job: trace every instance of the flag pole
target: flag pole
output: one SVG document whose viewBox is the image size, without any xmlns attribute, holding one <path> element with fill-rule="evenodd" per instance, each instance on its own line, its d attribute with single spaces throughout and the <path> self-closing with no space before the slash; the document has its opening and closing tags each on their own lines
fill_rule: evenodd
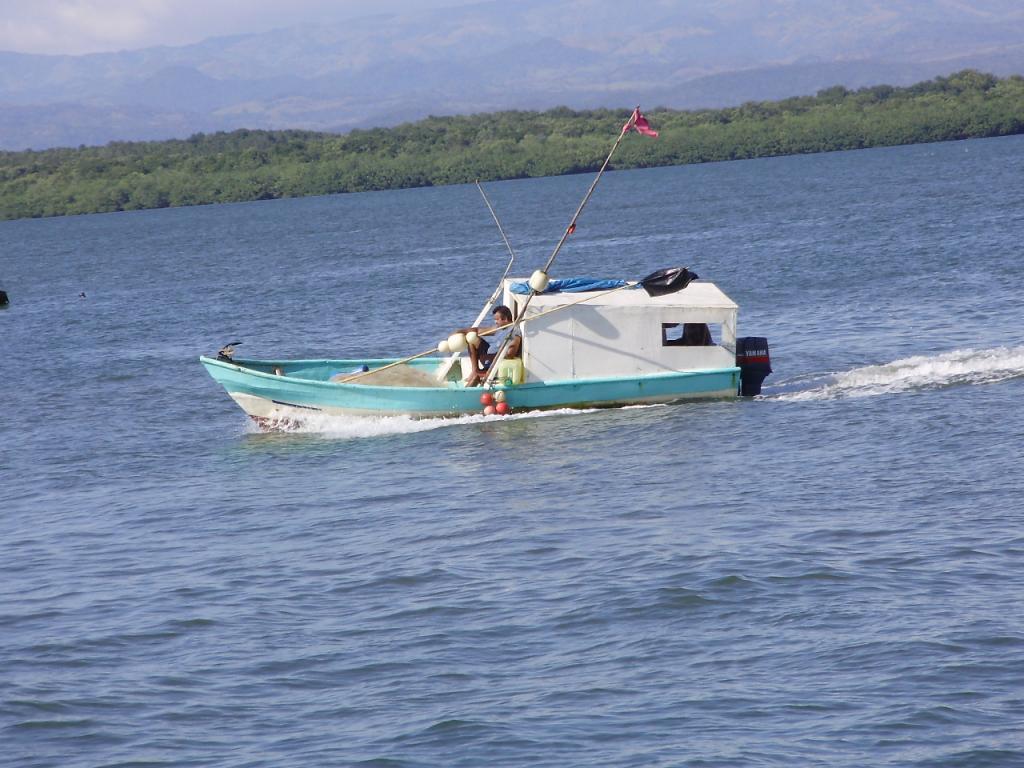
<svg viewBox="0 0 1024 768">
<path fill-rule="evenodd" d="M 572 218 L 568 226 L 545 265 L 542 271 L 547 273 L 555 260 L 560 250 L 569 236 L 575 229 L 576 222 L 587 204 L 607 167 L 614 153 L 626 134 L 635 122 L 639 113 L 639 106 L 637 106 L 625 124 L 584 197 Z"/>
<path fill-rule="evenodd" d="M 640 114 L 638 104 L 622 128 L 612 147 L 567 227 L 541 271 L 546 282 L 547 274 L 568 237 L 574 232 L 577 221 L 592 195 L 597 185 L 608 166 L 613 155 L 625 136 L 635 124 Z M 506 351 L 512 337 L 522 320 L 533 298 L 538 292 L 533 286 L 531 277 L 530 286 L 530 291 L 517 319 L 513 322 L 513 330 L 507 334 L 501 345 L 495 354 L 487 375 L 483 383 L 485 387 L 490 385 L 496 376 L 498 366 L 504 359 Z"/>
</svg>

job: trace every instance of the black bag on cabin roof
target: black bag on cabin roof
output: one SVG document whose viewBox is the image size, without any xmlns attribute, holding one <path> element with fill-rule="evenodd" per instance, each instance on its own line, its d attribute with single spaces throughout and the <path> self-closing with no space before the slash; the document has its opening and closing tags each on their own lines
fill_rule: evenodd
<svg viewBox="0 0 1024 768">
<path fill-rule="evenodd" d="M 693 280 L 700 279 L 698 275 L 686 268 L 665 268 L 652 273 L 641 280 L 640 284 L 649 295 L 653 297 L 670 294 L 683 289 Z"/>
</svg>

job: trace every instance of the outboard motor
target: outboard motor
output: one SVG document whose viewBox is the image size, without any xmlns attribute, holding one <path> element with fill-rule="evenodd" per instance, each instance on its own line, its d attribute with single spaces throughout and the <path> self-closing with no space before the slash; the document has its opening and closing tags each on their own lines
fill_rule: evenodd
<svg viewBox="0 0 1024 768">
<path fill-rule="evenodd" d="M 768 343 L 766 337 L 745 337 L 736 339 L 736 364 L 741 370 L 740 395 L 750 397 L 760 394 L 763 381 L 772 371 Z"/>
</svg>

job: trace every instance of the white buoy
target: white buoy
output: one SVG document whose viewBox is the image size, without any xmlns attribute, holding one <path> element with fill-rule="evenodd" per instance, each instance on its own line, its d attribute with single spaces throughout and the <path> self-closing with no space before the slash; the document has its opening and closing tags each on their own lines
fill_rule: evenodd
<svg viewBox="0 0 1024 768">
<path fill-rule="evenodd" d="M 470 331 L 465 334 L 465 339 L 468 345 L 474 347 L 478 347 L 480 339 L 478 335 L 475 331 Z"/>
<path fill-rule="evenodd" d="M 548 275 L 541 270 L 536 270 L 531 276 L 529 280 L 529 285 L 534 292 L 541 293 L 547 288 L 549 281 Z"/>
<path fill-rule="evenodd" d="M 447 354 L 451 352 L 449 345 L 448 339 L 446 339 L 439 342 L 437 346 L 438 351 L 443 354 Z"/>
<path fill-rule="evenodd" d="M 459 333 L 454 333 L 448 337 L 447 342 L 449 349 L 452 353 L 457 353 L 466 349 L 467 345 L 466 335 Z"/>
</svg>

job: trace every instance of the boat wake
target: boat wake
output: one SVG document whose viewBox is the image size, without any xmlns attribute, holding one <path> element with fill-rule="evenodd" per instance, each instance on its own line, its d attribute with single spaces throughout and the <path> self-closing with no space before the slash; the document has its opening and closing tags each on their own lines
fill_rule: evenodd
<svg viewBox="0 0 1024 768">
<path fill-rule="evenodd" d="M 253 426 L 253 431 L 266 432 L 315 435 L 331 439 L 356 439 L 416 433 L 462 425 L 499 424 L 530 419 L 593 413 L 596 409 L 572 409 L 566 408 L 546 411 L 526 411 L 501 417 L 477 415 L 443 418 L 427 418 L 417 419 L 407 416 L 348 416 L 321 414 L 311 414 L 302 418 L 276 422 L 260 427 Z"/>
<path fill-rule="evenodd" d="M 998 347 L 987 349 L 962 349 L 936 355 L 908 357 L 883 364 L 862 367 L 801 382 L 791 382 L 797 389 L 791 390 L 765 393 L 764 399 L 779 401 L 806 401 L 866 397 L 915 391 L 930 390 L 962 385 L 990 384 L 1024 376 L 1024 347 Z"/>
</svg>

